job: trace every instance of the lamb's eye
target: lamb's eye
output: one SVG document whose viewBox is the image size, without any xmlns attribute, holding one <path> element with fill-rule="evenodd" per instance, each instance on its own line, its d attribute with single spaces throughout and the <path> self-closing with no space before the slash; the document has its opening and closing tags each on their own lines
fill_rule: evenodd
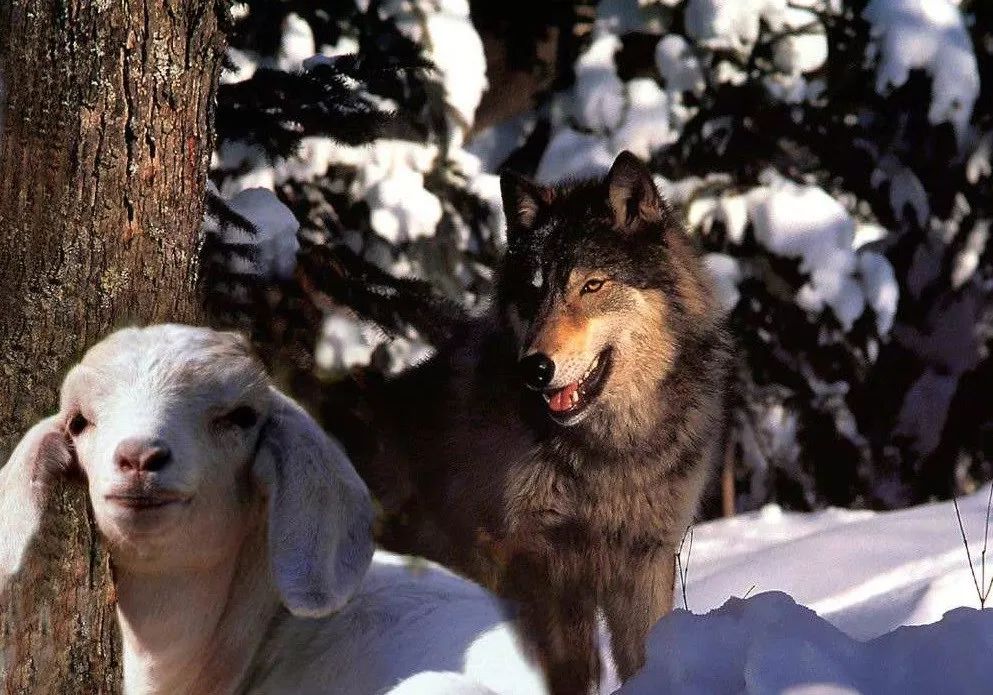
<svg viewBox="0 0 993 695">
<path fill-rule="evenodd" d="M 67 427 L 69 434 L 74 437 L 79 435 L 88 427 L 90 423 L 82 413 L 77 413 L 69 420 Z"/>
<path fill-rule="evenodd" d="M 224 426 L 235 427 L 243 429 L 248 429 L 255 425 L 258 420 L 258 414 L 252 407 L 243 405 L 235 408 L 226 414 L 219 418 L 218 422 Z"/>
<path fill-rule="evenodd" d="M 606 280 L 595 278 L 587 281 L 583 286 L 580 293 L 584 294 L 596 292 L 601 289 Z"/>
</svg>

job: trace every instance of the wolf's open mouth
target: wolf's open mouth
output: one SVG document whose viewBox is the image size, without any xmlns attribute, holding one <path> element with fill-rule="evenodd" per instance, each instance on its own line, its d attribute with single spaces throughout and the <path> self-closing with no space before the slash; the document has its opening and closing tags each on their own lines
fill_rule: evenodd
<svg viewBox="0 0 993 695">
<path fill-rule="evenodd" d="M 599 396 L 608 377 L 612 363 L 612 350 L 609 346 L 595 358 L 579 381 L 568 384 L 562 388 L 546 390 L 543 395 L 548 404 L 551 417 L 561 424 L 571 425 L 579 422 L 579 415 Z"/>
</svg>

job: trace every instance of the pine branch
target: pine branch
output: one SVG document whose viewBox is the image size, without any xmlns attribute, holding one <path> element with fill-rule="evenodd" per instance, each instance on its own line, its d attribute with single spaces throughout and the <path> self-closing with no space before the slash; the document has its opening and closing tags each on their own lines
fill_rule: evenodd
<svg viewBox="0 0 993 695">
<path fill-rule="evenodd" d="M 421 61 L 400 67 L 388 66 L 355 55 L 319 63 L 301 74 L 261 68 L 249 80 L 220 86 L 218 93 L 216 121 L 219 141 L 242 140 L 259 145 L 270 157 L 287 156 L 303 137 L 318 135 L 328 137 L 345 144 L 358 145 L 380 138 L 421 140 L 425 134 L 402 114 L 380 108 L 368 94 L 372 84 L 382 88 L 401 71 L 427 69 L 427 64 Z"/>
<path fill-rule="evenodd" d="M 383 271 L 344 246 L 329 246 L 302 240 L 298 276 L 305 290 L 317 305 L 343 306 L 352 310 L 361 318 L 370 321 L 390 335 L 404 335 L 414 328 L 428 343 L 436 346 L 450 338 L 468 319 L 462 307 L 445 297 L 429 283 L 420 280 L 397 278 Z"/>
</svg>

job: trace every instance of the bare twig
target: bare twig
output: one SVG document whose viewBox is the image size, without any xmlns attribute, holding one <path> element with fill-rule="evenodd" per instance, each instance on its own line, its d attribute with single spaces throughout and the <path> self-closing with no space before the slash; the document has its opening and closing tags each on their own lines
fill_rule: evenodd
<svg viewBox="0 0 993 695">
<path fill-rule="evenodd" d="M 677 569 L 680 578 L 681 592 L 685 610 L 689 610 L 686 591 L 686 586 L 688 574 L 689 564 L 692 552 L 693 540 L 693 528 L 691 524 L 685 532 L 678 549 L 675 557 Z M 682 560 L 683 548 L 686 545 L 687 537 L 689 538 L 689 544 L 687 548 L 685 565 Z"/>
<path fill-rule="evenodd" d="M 986 584 L 985 574 L 986 554 L 988 545 L 989 525 L 991 513 L 993 509 L 993 485 L 991 491 L 987 506 L 987 512 L 984 533 L 984 542 L 980 557 L 980 572 L 982 579 L 976 575 L 976 571 L 960 511 L 957 498 L 953 497 L 953 503 L 970 571 L 981 608 L 984 608 L 993 587 L 993 577 L 989 585 Z"/>
<path fill-rule="evenodd" d="M 987 506 L 984 530 L 984 541 L 981 556 L 981 564 L 982 584 L 985 588 L 985 592 L 981 599 L 981 604 L 984 608 L 985 601 L 993 588 L 993 577 L 991 577 L 989 585 L 986 582 L 985 575 L 986 557 L 988 542 L 991 511 L 993 508 L 993 484 L 991 484 Z"/>
<path fill-rule="evenodd" d="M 756 587 L 754 583 L 746 592 L 742 598 L 746 600 L 751 593 Z"/>
</svg>

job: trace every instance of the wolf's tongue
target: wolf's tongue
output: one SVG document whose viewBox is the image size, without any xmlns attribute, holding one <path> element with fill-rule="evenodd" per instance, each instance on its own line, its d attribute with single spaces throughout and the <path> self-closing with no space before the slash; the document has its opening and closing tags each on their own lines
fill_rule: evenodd
<svg viewBox="0 0 993 695">
<path fill-rule="evenodd" d="M 568 410 L 572 405 L 572 394 L 578 390 L 579 386 L 579 382 L 574 382 L 555 392 L 549 399 L 549 406 L 550 410 L 557 412 Z"/>
</svg>

